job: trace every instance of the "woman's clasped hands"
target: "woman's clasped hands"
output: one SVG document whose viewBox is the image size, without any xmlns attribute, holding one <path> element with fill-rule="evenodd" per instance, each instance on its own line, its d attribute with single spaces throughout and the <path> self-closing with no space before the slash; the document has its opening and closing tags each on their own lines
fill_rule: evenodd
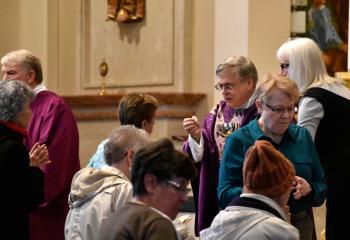
<svg viewBox="0 0 350 240">
<path fill-rule="evenodd" d="M 51 163 L 51 161 L 49 158 L 49 153 L 47 148 L 45 144 L 40 144 L 38 141 L 31 149 L 29 153 L 30 159 L 30 164 L 31 166 L 40 167 Z"/>
</svg>

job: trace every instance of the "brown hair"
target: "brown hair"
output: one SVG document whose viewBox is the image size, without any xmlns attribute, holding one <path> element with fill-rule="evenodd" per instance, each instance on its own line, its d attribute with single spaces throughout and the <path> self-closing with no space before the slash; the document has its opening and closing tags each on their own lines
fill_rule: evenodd
<svg viewBox="0 0 350 240">
<path fill-rule="evenodd" d="M 144 119 L 150 121 L 154 116 L 157 109 L 159 105 L 157 99 L 150 95 L 142 93 L 129 93 L 122 98 L 119 104 L 119 120 L 122 125 L 134 125 L 139 128 L 142 128 L 142 123 Z"/>
<path fill-rule="evenodd" d="M 269 99 L 272 91 L 276 89 L 285 94 L 289 97 L 296 103 L 297 103 L 299 99 L 299 95 L 298 88 L 295 82 L 279 74 L 268 74 L 264 76 L 262 80 L 258 82 L 257 88 L 256 92 L 257 98 L 264 102 L 268 102 Z"/>
</svg>

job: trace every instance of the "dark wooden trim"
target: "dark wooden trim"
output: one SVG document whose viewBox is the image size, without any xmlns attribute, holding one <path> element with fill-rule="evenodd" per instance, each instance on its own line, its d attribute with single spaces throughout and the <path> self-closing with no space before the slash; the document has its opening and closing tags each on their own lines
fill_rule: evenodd
<svg viewBox="0 0 350 240">
<path fill-rule="evenodd" d="M 115 111 L 92 111 L 88 112 L 86 111 L 82 112 L 76 111 L 73 108 L 73 112 L 75 117 L 77 121 L 82 121 L 103 120 L 113 120 L 117 119 L 118 115 Z M 196 113 L 193 111 L 179 111 L 173 110 L 175 111 L 169 110 L 171 111 L 157 111 L 156 116 L 156 118 L 177 118 L 181 119 L 192 116 Z"/>
<path fill-rule="evenodd" d="M 86 95 L 68 96 L 64 96 L 64 98 L 69 105 L 73 108 L 78 107 L 87 107 L 91 108 L 104 106 L 102 107 L 117 106 L 120 100 L 125 94 L 112 94 L 110 95 L 102 95 L 104 96 L 96 95 Z M 202 93 L 157 93 L 151 92 L 147 93 L 155 97 L 159 101 L 160 105 L 189 105 L 193 106 L 198 104 L 206 95 Z"/>
<path fill-rule="evenodd" d="M 89 95 L 67 96 L 63 97 L 72 109 L 77 121 L 110 120 L 117 119 L 117 107 L 121 98 L 125 94 L 113 94 L 111 95 Z M 204 99 L 206 95 L 201 93 L 147 93 L 153 96 L 159 101 L 160 105 L 159 109 L 156 114 L 156 118 L 169 118 L 182 119 L 186 117 L 189 117 L 195 114 L 195 107 Z M 181 108 L 174 109 L 173 105 Z"/>
</svg>

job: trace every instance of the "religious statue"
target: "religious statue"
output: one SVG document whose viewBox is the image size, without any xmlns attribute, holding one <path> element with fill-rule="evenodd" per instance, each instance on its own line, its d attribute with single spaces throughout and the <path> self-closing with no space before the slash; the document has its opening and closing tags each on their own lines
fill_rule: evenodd
<svg viewBox="0 0 350 240">
<path fill-rule="evenodd" d="M 113 20 L 119 22 L 131 22 L 140 21 L 144 18 L 145 12 L 145 0 L 107 0 L 107 20 Z"/>
<path fill-rule="evenodd" d="M 323 53 L 324 60 L 327 68 L 328 73 L 333 76 L 335 72 L 341 72 L 346 71 L 347 67 L 347 56 L 348 46 L 346 42 L 347 40 L 347 34 L 342 34 L 341 28 L 336 27 L 336 23 L 333 18 L 331 9 L 326 5 L 327 0 L 312 0 L 310 8 L 308 13 L 309 25 L 309 37 L 313 39 L 318 45 L 322 49 Z M 342 6 L 346 9 L 349 7 Z M 346 30 L 348 28 L 346 25 Z"/>
</svg>

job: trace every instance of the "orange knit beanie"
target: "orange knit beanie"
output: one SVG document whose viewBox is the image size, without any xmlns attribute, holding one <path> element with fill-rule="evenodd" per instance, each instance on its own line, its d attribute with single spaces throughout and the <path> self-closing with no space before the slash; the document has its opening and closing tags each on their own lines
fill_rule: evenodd
<svg viewBox="0 0 350 240">
<path fill-rule="evenodd" d="M 291 162 L 280 152 L 274 148 L 270 142 L 261 140 L 257 140 L 255 144 L 248 149 L 245 159 L 243 169 L 243 180 L 246 188 L 255 193 L 258 193 L 272 198 L 280 196 L 286 192 L 291 187 L 295 174 L 295 169 Z"/>
</svg>

